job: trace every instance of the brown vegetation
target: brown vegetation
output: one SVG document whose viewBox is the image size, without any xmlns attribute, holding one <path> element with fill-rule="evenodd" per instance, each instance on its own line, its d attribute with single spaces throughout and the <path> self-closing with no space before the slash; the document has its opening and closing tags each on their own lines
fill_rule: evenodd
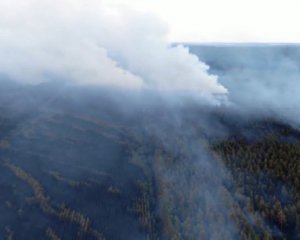
<svg viewBox="0 0 300 240">
<path fill-rule="evenodd" d="M 46 196 L 45 191 L 40 183 L 29 174 L 19 167 L 8 162 L 4 163 L 17 177 L 25 182 L 30 185 L 33 190 L 34 194 L 34 198 L 41 208 L 44 213 L 58 217 L 60 220 L 78 224 L 80 227 L 80 232 L 93 235 L 96 239 L 101 240 L 105 239 L 101 233 L 96 230 L 92 228 L 91 223 L 89 218 L 84 216 L 80 213 L 75 211 L 68 208 L 63 204 L 58 209 L 52 206 L 51 206 L 49 198 Z"/>
</svg>

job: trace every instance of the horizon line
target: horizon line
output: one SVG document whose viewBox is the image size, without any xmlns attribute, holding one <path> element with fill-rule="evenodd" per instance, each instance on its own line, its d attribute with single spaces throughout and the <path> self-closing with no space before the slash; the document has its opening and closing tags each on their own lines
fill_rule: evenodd
<svg viewBox="0 0 300 240">
<path fill-rule="evenodd" d="M 171 42 L 171 44 L 176 44 L 191 45 L 195 45 L 220 46 L 263 46 L 300 46 L 300 42 L 230 42 L 212 41 L 201 41 L 197 42 L 191 41 L 177 41 L 175 42 Z"/>
</svg>

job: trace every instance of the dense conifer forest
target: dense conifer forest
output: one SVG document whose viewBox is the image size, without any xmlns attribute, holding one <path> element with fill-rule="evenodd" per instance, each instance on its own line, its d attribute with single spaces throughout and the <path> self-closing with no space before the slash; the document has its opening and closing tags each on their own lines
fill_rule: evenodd
<svg viewBox="0 0 300 240">
<path fill-rule="evenodd" d="M 171 113 L 141 109 L 139 113 L 121 117 L 120 112 L 106 105 L 110 100 L 100 99 L 96 105 L 92 96 L 82 98 L 80 104 L 62 95 L 50 98 L 44 93 L 49 91 L 53 97 L 52 88 L 42 88 L 43 94 L 37 94 L 32 102 L 24 105 L 24 101 L 15 102 L 14 105 L 1 104 L 0 137 L 0 191 L 0 209 L 2 214 L 0 224 L 0 236 L 4 239 L 22 239 L 25 234 L 30 239 L 46 239 L 175 239 L 299 239 L 300 229 L 300 197 L 299 193 L 300 175 L 300 131 L 282 121 L 267 118 L 243 121 L 232 113 L 226 114 L 218 108 L 210 114 L 210 122 L 221 123 L 224 135 L 207 135 L 205 123 L 194 120 L 204 112 L 192 108 L 186 109 L 179 125 L 169 121 L 175 116 Z M 24 94 L 33 88 L 10 88 L 10 94 Z"/>
</svg>

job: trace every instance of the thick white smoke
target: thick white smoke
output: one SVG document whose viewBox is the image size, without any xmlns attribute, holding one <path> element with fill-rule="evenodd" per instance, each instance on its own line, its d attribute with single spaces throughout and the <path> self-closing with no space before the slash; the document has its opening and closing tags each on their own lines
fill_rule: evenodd
<svg viewBox="0 0 300 240">
<path fill-rule="evenodd" d="M 124 88 L 157 90 L 161 91 L 192 92 L 214 103 L 218 103 L 216 95 L 226 96 L 227 91 L 218 81 L 217 77 L 207 73 L 208 67 L 194 55 L 190 54 L 188 48 L 181 46 L 172 46 L 165 41 L 167 31 L 165 26 L 154 17 L 148 14 L 143 14 L 119 7 L 112 7 L 98 1 L 70 0 L 45 0 L 41 1 L 35 0 L 0 0 L 0 53 L 1 75 L 15 80 L 34 83 L 54 79 L 70 80 L 75 83 L 86 84 L 98 84 L 106 86 L 115 86 Z"/>
</svg>

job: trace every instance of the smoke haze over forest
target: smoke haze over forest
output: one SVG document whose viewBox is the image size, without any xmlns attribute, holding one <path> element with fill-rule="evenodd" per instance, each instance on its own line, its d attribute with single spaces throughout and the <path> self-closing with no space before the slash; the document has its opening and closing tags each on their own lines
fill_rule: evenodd
<svg viewBox="0 0 300 240">
<path fill-rule="evenodd" d="M 142 240 L 173 239 L 177 240 L 212 239 L 299 239 L 300 231 L 299 159 L 300 155 L 299 108 L 300 47 L 296 45 L 248 45 L 172 44 L 167 41 L 168 27 L 152 14 L 110 5 L 103 1 L 44 0 L 8 1 L 0 0 L 0 213 L 0 239 L 24 239 L 24 237 L 46 239 L 133 239 Z"/>
</svg>

